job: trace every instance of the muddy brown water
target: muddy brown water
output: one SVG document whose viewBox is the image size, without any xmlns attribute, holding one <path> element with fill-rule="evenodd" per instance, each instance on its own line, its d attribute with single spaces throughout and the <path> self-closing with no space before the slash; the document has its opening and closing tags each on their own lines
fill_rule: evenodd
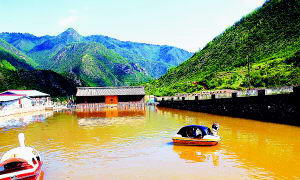
<svg viewBox="0 0 300 180">
<path fill-rule="evenodd" d="M 129 110 L 107 109 L 96 112 L 64 112 L 54 113 L 44 112 L 38 115 L 22 117 L 19 116 L 11 119 L 0 119 L 0 155 L 12 148 L 18 146 L 17 134 L 21 132 L 25 133 L 26 144 L 35 148 L 39 151 L 44 162 L 43 168 L 44 174 L 44 179 L 144 179 L 190 179 L 194 178 L 209 179 L 300 179 L 300 173 L 300 137 L 300 127 L 236 118 L 186 111 L 163 108 L 147 107 L 143 109 Z M 210 147 L 179 146 L 171 144 L 171 139 L 182 126 L 193 124 L 205 125 L 210 127 L 213 122 L 218 122 L 221 126 L 219 133 L 223 140 L 216 146 Z"/>
</svg>

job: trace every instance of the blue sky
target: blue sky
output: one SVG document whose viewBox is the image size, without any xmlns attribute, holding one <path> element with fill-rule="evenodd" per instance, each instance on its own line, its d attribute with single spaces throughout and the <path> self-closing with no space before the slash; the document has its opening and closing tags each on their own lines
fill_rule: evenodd
<svg viewBox="0 0 300 180">
<path fill-rule="evenodd" d="M 1 24 L 0 32 L 27 32 L 39 36 L 48 34 L 51 35 L 56 35 L 62 32 L 69 27 L 73 28 L 83 35 L 102 34 L 122 40 L 159 44 L 164 44 L 171 45 L 191 51 L 196 51 L 207 43 L 243 16 L 249 13 L 262 5 L 265 0 L 0 0 L 0 10 Z"/>
</svg>

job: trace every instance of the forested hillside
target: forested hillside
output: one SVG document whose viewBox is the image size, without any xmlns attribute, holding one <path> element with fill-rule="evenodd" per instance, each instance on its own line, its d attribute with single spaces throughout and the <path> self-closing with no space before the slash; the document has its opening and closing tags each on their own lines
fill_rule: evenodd
<svg viewBox="0 0 300 180">
<path fill-rule="evenodd" d="M 121 41 L 110 37 L 99 35 L 85 36 L 79 35 L 74 29 L 70 28 L 64 32 L 56 36 L 47 36 L 37 37 L 33 35 L 24 33 L 0 33 L 0 37 L 12 45 L 31 59 L 33 60 L 32 65 L 36 68 L 50 70 L 63 74 L 71 74 L 83 80 L 87 86 L 104 86 L 127 85 L 136 84 L 156 78 L 166 73 L 168 69 L 178 65 L 192 56 L 192 53 L 172 46 L 164 46 L 126 41 Z M 70 68 L 70 62 L 74 62 Z"/>
<path fill-rule="evenodd" d="M 82 85 L 80 81 L 75 79 L 68 78 L 64 76 L 49 70 L 36 70 L 30 65 L 31 59 L 27 57 L 11 46 L 5 42 L 0 41 L 0 92 L 10 89 L 35 89 L 44 92 L 48 93 L 52 96 L 66 96 L 74 94 L 76 91 L 76 86 Z"/>
<path fill-rule="evenodd" d="M 99 86 L 130 85 L 139 83 L 147 81 L 151 79 L 151 78 L 144 69 L 135 63 L 131 63 L 125 58 L 121 56 L 117 53 L 113 51 L 108 49 L 104 46 L 98 43 L 92 42 L 85 42 L 81 43 L 74 43 L 67 46 L 59 51 L 51 60 L 52 63 L 51 68 L 55 71 L 61 73 L 67 72 L 73 74 L 83 80 L 89 86 Z"/>
<path fill-rule="evenodd" d="M 266 2 L 263 6 L 246 16 L 215 38 L 202 49 L 178 67 L 170 69 L 167 74 L 147 85 L 148 93 L 159 95 L 171 95 L 177 93 L 187 93 L 199 91 L 206 89 L 241 89 L 259 87 L 269 87 L 291 85 L 300 85 L 300 69 L 299 65 L 300 55 L 300 1 L 292 0 L 272 0 Z"/>
</svg>

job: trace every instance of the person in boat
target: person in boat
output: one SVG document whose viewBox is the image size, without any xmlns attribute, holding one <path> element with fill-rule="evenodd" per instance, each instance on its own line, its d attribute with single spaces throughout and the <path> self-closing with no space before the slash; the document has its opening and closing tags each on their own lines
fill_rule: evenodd
<svg viewBox="0 0 300 180">
<path fill-rule="evenodd" d="M 212 133 L 213 135 L 217 135 L 218 129 L 219 131 L 220 125 L 217 123 L 213 123 L 212 126 Z"/>
<path fill-rule="evenodd" d="M 196 126 L 190 125 L 192 126 L 187 126 L 180 130 L 178 134 L 180 134 L 183 136 L 181 137 L 196 138 L 201 138 L 203 137 L 203 133 L 200 126 Z"/>
<path fill-rule="evenodd" d="M 209 128 L 205 126 L 197 125 L 192 125 L 186 126 L 180 129 L 181 130 L 177 133 L 179 134 L 183 137 L 193 138 L 197 138 L 201 139 L 202 138 L 206 135 L 217 135 L 217 132 L 219 128 L 219 124 L 218 123 L 214 123 L 212 126 L 212 130 Z"/>
<path fill-rule="evenodd" d="M 202 133 L 200 129 L 198 128 L 196 128 L 195 133 L 195 138 L 202 138 Z"/>
<path fill-rule="evenodd" d="M 188 129 L 187 134 L 188 137 L 193 138 L 202 138 L 202 133 L 200 129 L 195 127 L 190 127 L 192 128 Z"/>
</svg>

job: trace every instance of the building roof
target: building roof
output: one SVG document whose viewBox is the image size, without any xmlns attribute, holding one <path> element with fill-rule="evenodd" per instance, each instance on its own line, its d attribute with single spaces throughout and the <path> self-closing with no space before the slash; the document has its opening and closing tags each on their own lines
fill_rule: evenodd
<svg viewBox="0 0 300 180">
<path fill-rule="evenodd" d="M 125 86 L 123 87 L 78 87 L 77 90 L 76 96 L 106 96 L 123 95 L 145 95 L 144 87 L 140 86 Z"/>
<path fill-rule="evenodd" d="M 51 95 L 35 90 L 8 90 L 0 94 L 7 94 L 9 93 L 14 94 L 18 94 L 25 95 L 29 97 L 47 97 Z"/>
<path fill-rule="evenodd" d="M 27 96 L 25 95 L 5 95 L 7 94 L 4 95 L 0 94 L 0 102 L 4 102 L 11 101 L 24 98 L 25 97 Z"/>
</svg>

